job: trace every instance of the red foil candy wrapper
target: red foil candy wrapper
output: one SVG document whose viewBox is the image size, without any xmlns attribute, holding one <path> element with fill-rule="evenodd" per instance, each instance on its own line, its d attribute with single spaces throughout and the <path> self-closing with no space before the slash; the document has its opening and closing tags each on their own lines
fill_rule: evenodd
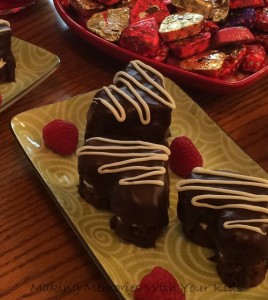
<svg viewBox="0 0 268 300">
<path fill-rule="evenodd" d="M 268 53 L 268 34 L 255 34 L 255 38 L 257 42 L 258 42 L 263 46 L 267 53 Z"/>
<path fill-rule="evenodd" d="M 255 28 L 256 28 L 264 32 L 267 32 L 268 34 L 268 7 L 267 7 L 260 9 L 256 9 L 255 14 L 255 22 L 254 24 Z"/>
<path fill-rule="evenodd" d="M 226 55 L 224 52 L 217 50 L 209 50 L 192 56 L 181 61 L 180 61 L 178 66 L 182 69 L 187 70 L 206 76 L 215 78 L 219 78 L 221 73 L 222 67 L 223 66 Z"/>
<path fill-rule="evenodd" d="M 75 10 L 80 15 L 89 17 L 105 8 L 105 6 L 93 0 L 69 0 L 70 4 Z"/>
<path fill-rule="evenodd" d="M 151 18 L 155 18 L 156 22 L 159 24 L 168 16 L 170 15 L 169 11 L 165 3 L 161 0 L 136 0 L 133 5 L 133 6 L 130 11 L 130 23 L 134 23 L 139 21 L 143 19 Z"/>
<path fill-rule="evenodd" d="M 228 49 L 224 51 L 226 55 L 220 74 L 220 79 L 226 79 L 235 74 L 240 66 L 247 52 L 247 50 L 246 46 L 242 45 L 241 46 L 237 46 L 233 48 Z"/>
<path fill-rule="evenodd" d="M 208 32 L 203 32 L 188 38 L 183 39 L 173 42 L 169 43 L 169 47 L 171 51 L 174 55 L 175 56 L 179 58 L 185 58 L 204 51 L 208 49 L 210 42 L 211 34 Z"/>
<path fill-rule="evenodd" d="M 230 7 L 229 2 L 231 1 L 227 0 L 212 0 L 213 6 L 212 17 L 212 21 L 215 22 L 220 22 L 225 21 L 229 13 L 229 9 Z"/>
<path fill-rule="evenodd" d="M 267 59 L 265 50 L 263 46 L 262 45 L 254 44 L 249 44 L 251 45 L 246 45 L 247 51 L 247 52 L 243 61 L 241 65 L 241 70 L 245 72 L 249 72 L 252 73 L 256 72 L 260 70 L 264 67 L 266 66 Z"/>
<path fill-rule="evenodd" d="M 240 43 L 241 44 L 253 42 L 255 39 L 253 35 L 249 29 L 245 27 L 237 26 L 239 27 L 230 27 L 221 29 L 216 32 L 213 38 L 212 43 L 212 48 L 218 48 L 227 45 L 236 43 Z"/>
<path fill-rule="evenodd" d="M 119 42 L 120 46 L 134 52 L 147 57 L 155 57 L 159 53 L 160 47 L 160 38 L 158 32 L 158 25 L 154 17 L 149 19 L 145 19 L 135 23 L 131 24 L 122 32 L 121 37 Z"/>
<path fill-rule="evenodd" d="M 241 65 L 245 58 L 247 51 L 246 46 L 240 45 L 234 46 L 224 50 L 225 51 L 212 50 L 197 54 L 191 57 L 180 62 L 179 66 L 183 69 L 188 70 L 210 77 L 222 79 L 226 79 L 235 74 Z"/>
<path fill-rule="evenodd" d="M 216 24 L 210 21 L 206 20 L 204 20 L 203 27 L 202 31 L 209 32 L 212 34 L 213 34 L 217 31 L 219 30 L 219 26 Z"/>
<path fill-rule="evenodd" d="M 158 62 L 163 62 L 167 58 L 169 51 L 169 47 L 165 44 L 160 42 L 160 47 L 158 52 L 156 56 L 154 57 L 152 57 L 152 59 Z"/>
<path fill-rule="evenodd" d="M 202 29 L 204 18 L 203 16 L 199 14 L 189 13 L 184 13 L 182 14 L 173 14 L 165 18 L 161 24 L 159 29 L 159 33 L 164 41 L 169 42 L 174 41 L 198 34 Z"/>
<path fill-rule="evenodd" d="M 119 40 L 122 32 L 128 25 L 129 21 L 129 8 L 118 8 L 116 9 L 109 9 L 105 11 L 95 14 L 87 21 L 86 25 L 88 29 L 96 34 L 109 41 L 114 42 Z"/>
<path fill-rule="evenodd" d="M 265 5 L 264 2 L 264 0 L 230 0 L 230 8 L 233 9 L 249 7 L 261 7 Z"/>
</svg>

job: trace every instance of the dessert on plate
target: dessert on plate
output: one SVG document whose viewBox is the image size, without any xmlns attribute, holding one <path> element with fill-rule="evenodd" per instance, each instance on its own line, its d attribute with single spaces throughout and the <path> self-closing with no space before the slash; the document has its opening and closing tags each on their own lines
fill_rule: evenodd
<svg viewBox="0 0 268 300">
<path fill-rule="evenodd" d="M 153 247 L 157 238 L 168 224 L 169 190 L 169 177 L 167 169 L 167 163 L 169 154 L 169 150 L 166 146 L 142 141 L 116 140 L 99 137 L 94 137 L 87 140 L 84 145 L 78 149 L 77 153 L 79 161 L 79 173 L 80 177 L 79 188 L 80 195 L 97 208 L 109 209 L 114 215 L 111 220 L 110 224 L 115 233 L 123 239 L 133 243 L 141 247 Z"/>
<path fill-rule="evenodd" d="M 0 83 L 7 82 L 11 82 L 15 81 L 15 73 L 16 63 L 11 48 L 12 35 L 11 31 L 10 24 L 8 21 L 0 19 Z"/>
<path fill-rule="evenodd" d="M 96 94 L 88 111 L 87 118 L 87 123 L 85 131 L 85 139 L 96 136 L 118 139 L 151 141 L 153 143 L 167 144 L 167 139 L 170 133 L 169 129 L 171 122 L 171 112 L 175 108 L 175 104 L 170 94 L 166 91 L 164 83 L 164 76 L 153 68 L 138 60 L 134 60 L 129 63 L 124 70 L 117 72 L 113 80 L 113 84 L 101 88 Z"/>
<path fill-rule="evenodd" d="M 164 78 L 161 73 L 140 61 L 136 60 L 130 62 L 125 69 L 116 73 L 112 84 L 99 90 L 94 97 L 88 111 L 84 145 L 77 150 L 78 160 L 79 184 L 78 190 L 81 196 L 92 205 L 98 208 L 110 210 L 113 214 L 110 225 L 117 235 L 123 239 L 141 247 L 153 247 L 157 238 L 168 224 L 169 190 L 168 158 L 170 153 L 167 142 L 172 110 L 176 108 L 174 101 L 165 88 Z"/>
<path fill-rule="evenodd" d="M 247 176 L 227 171 L 214 171 L 198 167 L 194 169 L 190 177 L 177 183 L 176 187 L 179 199 L 177 209 L 178 217 L 182 224 L 185 234 L 190 240 L 199 245 L 215 249 L 216 255 L 217 270 L 220 277 L 225 284 L 230 287 L 247 288 L 254 287 L 258 285 L 264 280 L 268 265 L 268 180 L 263 179 L 251 176 Z"/>
</svg>

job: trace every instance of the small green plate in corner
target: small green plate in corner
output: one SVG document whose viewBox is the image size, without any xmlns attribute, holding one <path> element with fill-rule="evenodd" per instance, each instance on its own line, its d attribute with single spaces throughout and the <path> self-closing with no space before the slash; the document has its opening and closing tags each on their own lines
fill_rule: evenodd
<svg viewBox="0 0 268 300">
<path fill-rule="evenodd" d="M 11 127 L 20 145 L 55 202 L 77 235 L 112 287 L 121 299 L 133 300 L 133 291 L 138 285 L 142 277 L 155 266 L 162 266 L 174 274 L 185 293 L 187 300 L 227 300 L 231 299 L 242 300 L 266 299 L 268 292 L 268 278 L 258 287 L 243 291 L 226 287 L 219 278 L 215 269 L 215 264 L 209 259 L 214 253 L 210 250 L 198 246 L 186 240 L 181 231 L 181 227 L 176 215 L 177 194 L 175 190 L 175 183 L 180 179 L 170 172 L 171 181 L 170 206 L 169 214 L 170 220 L 168 228 L 157 241 L 155 249 L 143 249 L 124 242 L 116 236 L 109 226 L 110 213 L 98 210 L 85 202 L 79 195 L 77 191 L 78 178 L 77 169 L 77 159 L 75 154 L 69 157 L 61 157 L 53 153 L 43 145 L 41 133 L 43 126 L 52 119 L 59 118 L 71 121 L 77 125 L 80 135 L 80 145 L 82 145 L 88 107 L 96 92 L 92 91 L 88 93 L 74 97 L 68 100 L 26 111 L 14 117 L 11 122 Z M 216 169 L 227 169 L 250 175 L 268 178 L 268 174 L 245 153 L 208 117 L 206 113 L 177 86 L 171 81 L 166 79 L 166 87 L 176 101 L 177 108 L 173 113 L 171 128 L 172 139 L 177 136 L 184 135 L 190 137 L 203 155 L 205 167 Z"/>
<path fill-rule="evenodd" d="M 0 83 L 0 94 L 2 98 L 2 103 L 0 103 L 0 113 L 16 102 L 33 88 L 40 84 L 44 80 L 56 70 L 61 60 L 55 55 L 48 51 L 44 49 L 22 40 L 14 37 L 12 39 L 12 50 L 17 64 L 15 73 L 16 77 L 16 81 L 9 83 Z"/>
</svg>

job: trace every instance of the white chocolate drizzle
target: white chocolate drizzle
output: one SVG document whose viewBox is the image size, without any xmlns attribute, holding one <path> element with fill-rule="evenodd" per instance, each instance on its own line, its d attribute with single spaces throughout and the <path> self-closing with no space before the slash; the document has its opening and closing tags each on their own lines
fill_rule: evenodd
<svg viewBox="0 0 268 300">
<path fill-rule="evenodd" d="M 1 19 L 0 20 L 0 32 L 10 31 L 11 30 L 10 27 L 10 23 L 8 21 Z M 1 26 L 4 25 L 6 26 Z"/>
<path fill-rule="evenodd" d="M 148 94 L 153 98 L 158 101 L 172 109 L 175 109 L 176 107 L 175 103 L 171 95 L 159 84 L 150 77 L 143 69 L 147 70 L 157 75 L 161 79 L 164 85 L 164 78 L 162 74 L 153 68 L 149 66 L 138 60 L 130 62 L 135 69 L 154 87 L 164 96 L 160 96 L 147 87 L 138 82 L 134 77 L 123 71 L 120 71 L 116 73 L 113 81 L 113 85 L 109 85 L 108 87 L 103 87 L 103 89 L 114 105 L 112 105 L 106 100 L 102 98 L 98 97 L 94 99 L 95 102 L 99 101 L 111 111 L 118 122 L 123 122 L 126 118 L 126 114 L 124 109 L 112 92 L 113 90 L 122 96 L 125 100 L 130 102 L 136 109 L 138 113 L 139 117 L 141 123 L 145 125 L 149 124 L 151 119 L 149 107 L 145 101 L 137 91 L 134 87 L 137 87 L 144 92 Z M 131 96 L 115 85 L 118 81 L 124 84 L 132 94 Z"/>
<path fill-rule="evenodd" d="M 228 186 L 249 186 L 263 188 L 268 190 L 268 180 L 252 176 L 243 175 L 235 173 L 220 171 L 207 170 L 201 167 L 193 168 L 193 173 L 198 174 L 202 174 L 214 176 L 225 177 L 228 179 L 226 180 L 188 179 L 180 181 L 176 184 L 176 191 L 205 191 L 207 193 L 193 197 L 191 201 L 192 205 L 198 207 L 204 207 L 214 209 L 222 209 L 226 208 L 243 209 L 263 213 L 268 215 L 268 208 L 260 206 L 255 203 L 268 202 L 268 194 L 254 194 L 237 190 L 228 189 Z M 233 220 L 224 222 L 223 226 L 227 229 L 235 229 L 233 228 L 245 229 L 253 231 L 263 235 L 267 235 L 259 227 L 248 225 L 246 224 L 255 223 L 268 223 L 268 218 L 260 218 L 257 219 Z M 209 203 L 209 199 L 217 200 L 219 204 L 215 205 Z M 213 187 L 216 185 L 226 186 L 226 188 Z M 228 200 L 235 202 L 236 203 L 228 203 Z M 223 200 L 225 202 L 220 205 Z M 248 201 L 248 204 L 243 203 Z M 211 185 L 209 186 L 202 186 L 204 185 Z"/>
<path fill-rule="evenodd" d="M 162 145 L 143 141 L 126 141 L 116 140 L 100 137 L 92 137 L 86 141 L 95 140 L 104 142 L 107 145 L 97 146 L 85 145 L 79 148 L 76 153 L 77 153 L 78 157 L 84 155 L 100 155 L 123 158 L 123 159 L 113 163 L 105 164 L 97 169 L 100 174 L 125 172 L 123 171 L 139 170 L 143 172 L 139 175 L 118 180 L 120 185 L 132 185 L 149 184 L 153 185 L 164 186 L 164 182 L 161 180 L 151 179 L 151 177 L 166 174 L 166 168 L 162 166 L 148 166 L 142 165 L 143 162 L 154 161 L 167 161 L 170 153 L 170 150 L 166 147 Z M 156 153 L 155 150 L 160 150 L 162 153 Z"/>
</svg>

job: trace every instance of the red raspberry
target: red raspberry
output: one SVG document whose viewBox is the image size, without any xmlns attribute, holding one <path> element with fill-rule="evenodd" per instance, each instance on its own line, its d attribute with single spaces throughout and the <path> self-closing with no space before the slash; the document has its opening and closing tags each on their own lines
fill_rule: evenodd
<svg viewBox="0 0 268 300">
<path fill-rule="evenodd" d="M 171 143 L 170 148 L 171 153 L 169 159 L 169 164 L 170 168 L 173 172 L 179 176 L 184 177 L 188 177 L 192 171 L 196 167 L 203 167 L 203 160 L 201 155 L 198 150 L 189 138 L 185 136 L 180 137 L 176 137 Z"/>
<path fill-rule="evenodd" d="M 44 126 L 42 131 L 42 135 L 45 145 L 50 149 L 56 153 L 60 155 L 65 156 L 72 154 L 76 149 L 78 142 L 78 130 L 76 126 L 71 122 L 64 120 L 59 119 L 55 119 Z"/>
<path fill-rule="evenodd" d="M 137 300 L 185 300 L 185 296 L 180 287 L 177 281 L 173 275 L 168 271 L 161 267 L 157 266 L 152 269 L 152 271 L 143 277 L 139 285 L 134 292 L 134 299 Z"/>
</svg>

